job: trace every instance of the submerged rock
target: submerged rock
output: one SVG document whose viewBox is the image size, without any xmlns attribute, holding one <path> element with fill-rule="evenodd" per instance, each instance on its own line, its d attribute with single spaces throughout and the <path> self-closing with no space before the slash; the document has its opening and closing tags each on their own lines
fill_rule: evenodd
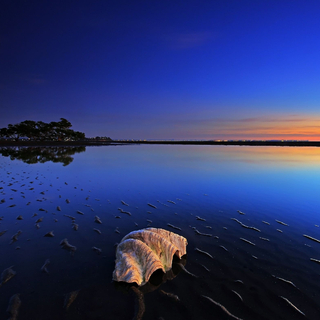
<svg viewBox="0 0 320 320">
<path fill-rule="evenodd" d="M 47 259 L 44 264 L 41 268 L 41 271 L 46 273 L 49 274 L 47 267 L 50 263 L 50 261 L 51 260 Z"/>
<path fill-rule="evenodd" d="M 7 320 L 14 320 L 18 319 L 18 317 L 19 309 L 21 305 L 21 301 L 19 295 L 21 294 L 15 294 L 10 298 L 9 303 L 7 310 L 7 312 L 10 316 L 11 317 Z"/>
<path fill-rule="evenodd" d="M 54 237 L 53 231 L 49 231 L 51 232 L 47 232 L 44 236 L 45 237 Z"/>
<path fill-rule="evenodd" d="M 94 246 L 93 248 L 92 246 L 93 251 L 94 251 L 98 254 L 100 255 L 102 251 L 101 249 Z"/>
<path fill-rule="evenodd" d="M 8 230 L 4 230 L 0 232 L 0 236 L 4 235 L 7 231 Z"/>
<path fill-rule="evenodd" d="M 70 306 L 75 300 L 77 297 L 80 290 L 78 290 L 70 292 L 65 295 L 64 306 L 65 309 L 68 310 Z"/>
<path fill-rule="evenodd" d="M 64 239 L 60 242 L 60 246 L 61 245 L 63 249 L 70 251 L 71 254 L 73 255 L 77 248 L 69 243 L 67 239 L 66 238 Z"/>
<path fill-rule="evenodd" d="M 1 280 L 0 287 L 7 282 L 16 275 L 16 273 L 12 268 L 14 267 L 12 266 L 8 268 L 3 271 L 1 275 Z"/>
<path fill-rule="evenodd" d="M 20 229 L 17 233 L 12 236 L 10 244 L 11 244 L 17 241 L 18 239 L 18 235 L 19 237 L 22 232 Z"/>
<path fill-rule="evenodd" d="M 97 223 L 102 224 L 102 223 L 99 217 L 97 216 L 95 216 L 95 220 L 93 220 Z"/>
</svg>

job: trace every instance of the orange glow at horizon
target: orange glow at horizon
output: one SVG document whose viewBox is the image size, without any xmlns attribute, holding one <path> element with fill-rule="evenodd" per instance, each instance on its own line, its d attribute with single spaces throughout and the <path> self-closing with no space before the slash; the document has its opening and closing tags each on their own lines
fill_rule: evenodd
<svg viewBox="0 0 320 320">
<path fill-rule="evenodd" d="M 209 128 L 209 124 L 208 122 L 204 128 L 203 135 L 210 139 L 216 139 L 227 139 L 240 140 L 244 139 L 257 140 L 320 140 L 320 119 L 317 117 L 308 117 L 300 118 L 296 117 L 284 118 L 285 117 L 247 118 L 237 120 L 228 120 L 214 121 Z"/>
</svg>

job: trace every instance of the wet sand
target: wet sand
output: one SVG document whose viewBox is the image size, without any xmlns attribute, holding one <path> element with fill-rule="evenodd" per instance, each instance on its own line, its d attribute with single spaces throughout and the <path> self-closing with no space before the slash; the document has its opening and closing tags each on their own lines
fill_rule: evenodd
<svg viewBox="0 0 320 320">
<path fill-rule="evenodd" d="M 310 221 L 308 230 L 303 230 L 293 220 L 265 213 L 258 215 L 249 210 L 238 207 L 242 214 L 235 210 L 215 204 L 214 195 L 204 195 L 195 191 L 187 195 L 178 190 L 169 197 L 161 194 L 142 194 L 136 189 L 122 190 L 118 196 L 102 197 L 93 188 L 94 184 L 90 182 L 80 186 L 55 174 L 50 166 L 33 168 L 26 166 L 16 167 L 4 160 L 1 165 L 0 199 L 6 200 L 0 204 L 1 216 L 0 232 L 8 230 L 0 236 L 2 255 L 0 262 L 0 272 L 11 266 L 17 274 L 1 286 L 0 319 L 7 319 L 6 311 L 11 297 L 18 292 L 21 302 L 18 319 L 132 319 L 137 310 L 137 299 L 135 293 L 125 286 L 117 285 L 111 281 L 115 257 L 115 246 L 128 232 L 150 226 L 167 229 L 186 237 L 188 241 L 185 269 L 198 277 L 179 271 L 173 279 L 152 288 L 145 288 L 144 298 L 145 310 L 143 319 L 230 319 L 230 315 L 204 297 L 208 297 L 225 307 L 231 314 L 241 319 L 320 319 L 320 265 L 311 260 L 320 258 L 320 244 L 310 238 L 319 239 L 319 229 Z M 67 310 L 64 306 L 67 293 L 79 291 Z M 62 250 L 60 244 L 65 238 L 75 250 Z M 122 214 L 118 219 L 119 208 L 132 214 Z M 22 230 L 16 240 L 11 245 L 12 237 Z M 161 291 L 177 296 L 179 300 L 162 293 Z M 196 250 L 196 248 L 209 253 L 213 258 Z M 43 237 L 53 230 L 54 237 Z M 283 233 L 277 232 L 280 220 Z M 72 227 L 75 222 L 79 227 L 76 232 Z M 101 249 L 101 254 L 97 254 L 93 247 Z M 305 316 L 298 312 L 292 305 L 302 311 Z M 101 223 L 94 222 L 97 215 Z M 19 215 L 23 216 L 23 220 L 16 220 Z M 156 208 L 147 205 L 157 203 Z M 41 271 L 44 265 L 48 272 Z M 211 234 L 210 238 L 201 234 Z"/>
</svg>

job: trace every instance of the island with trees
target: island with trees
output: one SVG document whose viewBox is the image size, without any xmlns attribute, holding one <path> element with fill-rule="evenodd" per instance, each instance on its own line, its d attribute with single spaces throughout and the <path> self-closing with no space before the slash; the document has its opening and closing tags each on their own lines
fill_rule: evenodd
<svg viewBox="0 0 320 320">
<path fill-rule="evenodd" d="M 41 121 L 26 120 L 16 124 L 10 124 L 6 127 L 0 129 L 0 145 L 77 145 L 89 145 L 96 144 L 97 140 L 101 144 L 108 144 L 113 140 L 107 137 L 86 138 L 85 133 L 71 129 L 72 125 L 71 122 L 64 118 L 60 118 L 60 121 L 53 121 L 48 123 Z"/>
<path fill-rule="evenodd" d="M 47 123 L 42 121 L 38 121 L 26 120 L 17 124 L 10 124 L 5 128 L 0 128 L 0 138 L 8 140 L 17 141 L 24 139 L 31 141 L 70 141 L 85 140 L 85 134 L 79 131 L 75 131 L 71 129 L 72 125 L 69 121 L 64 118 L 60 118 L 60 121 L 56 122 L 54 121 Z"/>
</svg>

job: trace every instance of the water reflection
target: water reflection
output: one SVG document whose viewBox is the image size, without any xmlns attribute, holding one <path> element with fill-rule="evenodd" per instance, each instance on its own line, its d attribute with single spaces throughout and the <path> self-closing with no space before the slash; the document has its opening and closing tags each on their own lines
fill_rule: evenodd
<svg viewBox="0 0 320 320">
<path fill-rule="evenodd" d="M 63 167 L 69 165 L 73 160 L 72 154 L 86 152 L 86 147 L 80 146 L 75 147 L 4 147 L 0 148 L 0 154 L 5 157 L 10 157 L 10 160 L 20 160 L 27 164 L 44 163 L 50 161 L 56 163 L 63 163 Z"/>
<path fill-rule="evenodd" d="M 114 283 L 115 288 L 127 294 L 131 289 L 134 293 L 136 302 L 135 313 L 134 319 L 141 319 L 145 312 L 145 302 L 144 295 L 152 292 L 158 289 L 160 286 L 168 281 L 173 280 L 183 269 L 186 270 L 184 267 L 186 264 L 187 259 L 187 255 L 185 255 L 180 259 L 174 255 L 173 257 L 172 268 L 168 271 L 164 273 L 161 269 L 156 270 L 151 276 L 148 282 L 144 285 L 138 288 L 135 283 L 115 282 Z M 172 293 L 160 290 L 161 294 L 172 300 L 176 302 L 180 301 L 179 297 Z"/>
<path fill-rule="evenodd" d="M 170 281 L 162 281 L 162 274 L 154 274 L 160 279 L 151 279 L 153 287 L 139 288 L 145 303 L 144 319 L 180 319 L 189 320 L 230 319 L 220 308 L 210 302 L 206 296 L 224 306 L 231 314 L 245 320 L 302 319 L 302 315 L 287 302 L 289 301 L 306 315 L 305 319 L 319 319 L 320 276 L 319 272 L 320 244 L 310 238 L 319 239 L 320 175 L 320 148 L 176 146 L 132 146 L 92 147 L 76 156 L 71 166 L 56 165 L 52 163 L 29 165 L 22 161 L 10 161 L 10 156 L 0 158 L 0 244 L 1 250 L 0 273 L 12 265 L 16 275 L 1 287 L 0 318 L 7 319 L 6 312 L 10 297 L 20 292 L 21 306 L 18 320 L 39 319 L 64 319 L 68 320 L 109 319 L 129 320 L 139 311 L 138 304 L 140 295 L 131 290 L 117 290 L 111 281 L 115 263 L 115 245 L 129 232 L 148 227 L 168 229 L 169 224 L 181 228 L 176 232 L 188 240 L 188 259 L 187 270 L 199 277 L 193 277 L 183 272 Z M 78 295 L 67 311 L 63 307 L 66 293 L 79 291 Z M 63 248 L 59 244 L 65 238 L 78 249 L 73 256 Z M 40 270 L 48 258 L 51 262 L 47 269 L 49 274 Z M 179 302 L 164 293 L 171 293 L 179 298 Z M 95 219 L 96 214 L 103 222 L 98 225 Z M 101 248 L 101 255 L 94 251 L 93 247 Z M 55 237 L 44 237 L 52 230 Z M 79 228 L 74 229 L 70 215 Z M 200 252 L 196 248 L 209 253 L 213 258 Z M 194 230 L 213 236 L 203 236 Z M 148 203 L 154 204 L 157 208 L 150 207 Z M 98 227 L 101 233 L 94 231 Z"/>
</svg>

